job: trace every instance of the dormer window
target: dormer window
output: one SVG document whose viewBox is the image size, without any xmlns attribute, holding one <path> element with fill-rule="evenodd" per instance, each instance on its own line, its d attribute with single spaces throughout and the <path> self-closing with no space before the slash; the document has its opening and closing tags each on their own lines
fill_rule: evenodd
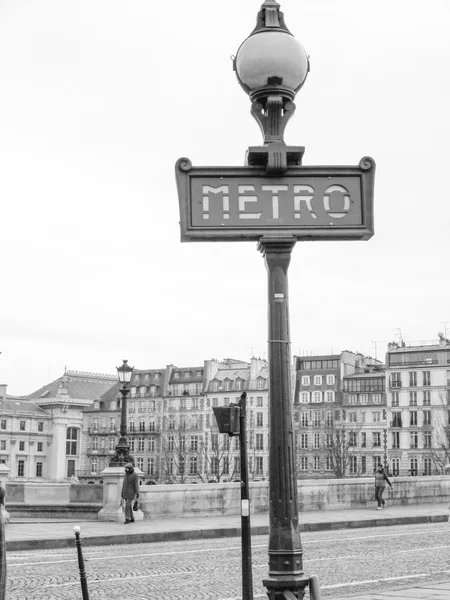
<svg viewBox="0 0 450 600">
<path fill-rule="evenodd" d="M 224 383 L 224 389 L 225 391 L 229 391 L 231 388 L 231 384 L 230 380 L 225 380 Z"/>
<path fill-rule="evenodd" d="M 180 376 L 180 372 L 179 371 L 175 371 L 174 374 L 174 379 L 179 379 Z"/>
<path fill-rule="evenodd" d="M 263 390 L 264 388 L 264 384 L 265 380 L 263 378 L 259 378 L 257 381 L 257 389 L 259 390 Z"/>
<path fill-rule="evenodd" d="M 236 381 L 236 390 L 242 390 L 243 385 L 243 381 L 239 379 L 237 380 Z"/>
<path fill-rule="evenodd" d="M 218 381 L 213 381 L 212 384 L 212 390 L 214 391 L 218 391 L 219 387 L 219 385 Z"/>
<path fill-rule="evenodd" d="M 191 377 L 191 371 L 185 371 L 184 375 L 186 379 L 187 378 Z"/>
<path fill-rule="evenodd" d="M 157 380 L 160 378 L 160 373 L 158 372 L 156 373 L 154 373 L 153 377 L 156 381 Z"/>
</svg>

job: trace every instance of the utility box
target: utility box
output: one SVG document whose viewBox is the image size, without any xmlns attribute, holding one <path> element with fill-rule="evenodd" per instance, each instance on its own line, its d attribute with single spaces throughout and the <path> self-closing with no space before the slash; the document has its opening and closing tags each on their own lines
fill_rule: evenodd
<svg viewBox="0 0 450 600">
<path fill-rule="evenodd" d="M 226 433 L 230 436 L 240 435 L 240 406 L 231 403 L 229 406 L 223 407 L 213 407 L 213 410 L 220 433 Z"/>
</svg>

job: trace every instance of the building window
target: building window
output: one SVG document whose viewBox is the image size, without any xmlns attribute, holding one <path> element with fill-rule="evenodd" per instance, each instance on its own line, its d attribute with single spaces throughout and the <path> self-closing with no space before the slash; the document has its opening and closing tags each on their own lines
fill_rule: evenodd
<svg viewBox="0 0 450 600">
<path fill-rule="evenodd" d="M 262 427 L 263 425 L 263 413 L 261 412 L 257 412 L 256 415 L 256 426 L 258 427 Z"/>
<path fill-rule="evenodd" d="M 231 388 L 231 382 L 229 380 L 225 380 L 224 383 L 224 389 L 225 391 L 229 391 Z"/>
<path fill-rule="evenodd" d="M 308 376 L 302 376 L 302 380 L 301 381 L 302 385 L 309 386 L 310 384 L 310 377 Z"/>
<path fill-rule="evenodd" d="M 153 457 L 149 457 L 151 458 L 147 458 L 147 473 L 148 475 L 153 476 L 155 473 L 155 461 Z"/>
<path fill-rule="evenodd" d="M 399 405 L 399 392 L 392 392 L 392 407 L 398 407 Z"/>
<path fill-rule="evenodd" d="M 213 381 L 212 384 L 212 391 L 218 391 L 219 387 L 218 381 Z"/>
<path fill-rule="evenodd" d="M 372 421 L 375 422 L 380 422 L 381 420 L 381 413 L 379 412 L 373 412 L 372 415 Z"/>
<path fill-rule="evenodd" d="M 256 434 L 255 435 L 255 449 L 258 450 L 264 450 L 264 438 L 263 434 L 258 433 Z"/>
<path fill-rule="evenodd" d="M 92 440 L 92 451 L 97 451 L 98 449 L 98 439 L 97 437 L 93 437 Z"/>
<path fill-rule="evenodd" d="M 326 467 L 325 467 L 327 471 L 332 471 L 333 468 L 332 459 L 330 456 L 326 456 Z"/>
<path fill-rule="evenodd" d="M 373 470 L 375 471 L 380 464 L 381 466 L 381 458 L 380 456 L 377 456 L 373 457 Z"/>
<path fill-rule="evenodd" d="M 19 441 L 19 451 L 25 451 L 25 442 L 23 441 Z"/>
<path fill-rule="evenodd" d="M 361 447 L 363 447 L 363 448 L 367 446 L 367 434 L 366 432 L 362 432 L 361 435 Z"/>
<path fill-rule="evenodd" d="M 372 400 L 374 404 L 381 404 L 382 400 L 382 395 L 380 394 L 373 394 L 372 396 Z"/>
<path fill-rule="evenodd" d="M 393 412 L 392 415 L 393 420 L 391 426 L 400 428 L 402 427 L 402 423 L 401 412 Z"/>
<path fill-rule="evenodd" d="M 42 473 L 43 463 L 41 462 L 37 462 L 36 465 L 36 477 L 42 477 Z"/>
<path fill-rule="evenodd" d="M 184 452 L 186 448 L 186 436 L 182 435 L 179 438 L 179 447 L 180 451 Z"/>
<path fill-rule="evenodd" d="M 335 375 L 327 375 L 326 379 L 327 385 L 334 385 L 335 383 Z"/>
<path fill-rule="evenodd" d="M 6 440 L 0 440 L 0 450 L 6 450 Z"/>
<path fill-rule="evenodd" d="M 423 470 L 424 470 L 423 474 L 426 475 L 431 475 L 432 473 L 432 465 L 431 458 L 424 458 L 423 461 Z"/>
<path fill-rule="evenodd" d="M 326 448 L 332 448 L 333 446 L 333 435 L 331 434 L 326 434 L 325 440 Z"/>
<path fill-rule="evenodd" d="M 424 432 L 424 448 L 431 448 L 431 432 Z"/>
<path fill-rule="evenodd" d="M 313 411 L 311 417 L 312 415 L 312 423 L 314 427 L 318 427 L 320 426 L 320 422 L 321 412 L 319 411 Z"/>
<path fill-rule="evenodd" d="M 358 446 L 357 445 L 357 433 L 354 431 L 350 431 L 349 434 L 349 446 L 354 447 Z"/>
<path fill-rule="evenodd" d="M 418 474 L 418 462 L 417 458 L 411 458 L 410 463 L 410 475 L 413 476 L 417 476 Z"/>
<path fill-rule="evenodd" d="M 308 434 L 301 434 L 301 448 L 303 449 L 307 449 L 308 447 Z"/>
<path fill-rule="evenodd" d="M 137 466 L 142 472 L 144 468 L 144 460 L 141 456 L 140 458 L 137 458 Z"/>
<path fill-rule="evenodd" d="M 174 438 L 173 436 L 169 436 L 168 439 L 168 451 L 173 451 L 174 449 Z"/>
<path fill-rule="evenodd" d="M 115 418 L 111 418 L 110 421 L 110 430 L 111 432 L 115 432 L 116 430 L 116 420 Z"/>
<path fill-rule="evenodd" d="M 263 473 L 263 457 L 259 456 L 255 457 L 255 474 L 258 475 L 262 475 Z"/>
<path fill-rule="evenodd" d="M 423 405 L 426 406 L 430 406 L 431 404 L 431 392 L 428 390 L 423 392 Z"/>
<path fill-rule="evenodd" d="M 7 423 L 6 419 L 2 419 L 0 425 L 0 429 L 5 430 L 6 430 Z"/>
<path fill-rule="evenodd" d="M 410 414 L 410 426 L 417 426 L 418 422 L 417 415 L 418 415 L 417 411 L 411 411 Z"/>
<path fill-rule="evenodd" d="M 357 403 L 357 395 L 355 394 L 351 394 L 349 397 L 349 404 L 352 405 L 356 405 Z"/>
<path fill-rule="evenodd" d="M 412 406 L 417 406 L 417 392 L 414 391 L 409 393 L 409 405 Z"/>
<path fill-rule="evenodd" d="M 72 456 L 77 455 L 78 429 L 73 427 L 68 427 L 66 435 L 66 455 Z"/>
<path fill-rule="evenodd" d="M 333 412 L 331 411 L 327 411 L 326 414 L 326 426 L 328 427 L 332 427 L 333 425 Z"/>
<path fill-rule="evenodd" d="M 318 403 L 322 402 L 322 392 L 316 391 L 317 392 L 313 392 L 313 401 L 314 403 Z"/>
<path fill-rule="evenodd" d="M 323 379 L 321 375 L 315 375 L 314 378 L 314 385 L 322 385 L 322 383 Z"/>
<path fill-rule="evenodd" d="M 167 460 L 166 465 L 167 463 L 167 472 L 169 475 L 173 475 L 174 467 L 174 462 L 173 457 L 168 457 Z"/>
<path fill-rule="evenodd" d="M 357 421 L 357 413 L 355 412 L 349 412 L 348 414 L 349 418 L 349 422 L 352 423 L 356 423 Z"/>
<path fill-rule="evenodd" d="M 426 426 L 430 426 L 431 424 L 431 411 L 429 410 L 424 410 L 423 413 L 423 425 Z"/>
<path fill-rule="evenodd" d="M 361 459 L 361 474 L 366 474 L 367 465 L 366 456 L 362 456 Z"/>
<path fill-rule="evenodd" d="M 25 431 L 25 421 L 20 421 L 20 427 L 19 427 L 21 431 Z"/>
<path fill-rule="evenodd" d="M 351 475 L 356 475 L 357 473 L 357 457 L 355 456 L 350 456 L 349 461 L 349 471 Z"/>
<path fill-rule="evenodd" d="M 417 386 L 417 372 L 409 372 L 409 385 L 410 387 L 414 387 Z"/>
<path fill-rule="evenodd" d="M 197 458 L 196 456 L 192 456 L 190 457 L 189 458 L 189 474 L 192 475 L 196 475 L 198 471 L 198 465 Z"/>
<path fill-rule="evenodd" d="M 304 456 L 302 456 L 301 459 L 301 464 L 300 466 L 302 471 L 307 471 L 308 469 L 308 457 Z"/>
<path fill-rule="evenodd" d="M 308 412 L 302 412 L 301 415 L 301 426 L 304 427 L 308 427 L 309 420 L 308 417 Z"/>
<path fill-rule="evenodd" d="M 138 452 L 143 452 L 145 447 L 145 438 L 141 437 L 139 437 L 138 440 Z"/>
<path fill-rule="evenodd" d="M 310 399 L 310 393 L 308 392 L 302 392 L 301 395 L 301 402 L 304 403 L 309 403 Z"/>
<path fill-rule="evenodd" d="M 149 452 L 155 452 L 155 438 L 151 437 L 150 437 L 148 441 L 148 448 Z"/>
<path fill-rule="evenodd" d="M 236 380 L 235 384 L 236 386 L 236 390 L 241 390 L 242 388 L 242 382 L 243 384 L 242 380 L 238 380 L 240 379 Z"/>
<path fill-rule="evenodd" d="M 313 463 L 313 469 L 317 471 L 321 470 L 320 469 L 320 456 L 314 456 Z"/>
<path fill-rule="evenodd" d="M 130 433 L 134 433 L 136 430 L 136 425 L 134 421 L 130 421 L 128 424 L 128 430 Z"/>
<path fill-rule="evenodd" d="M 38 430 L 39 432 L 43 432 L 44 427 L 44 423 L 42 422 L 38 422 Z"/>
<path fill-rule="evenodd" d="M 392 459 L 392 475 L 394 476 L 398 476 L 400 472 L 400 460 L 399 458 L 396 458 Z"/>
<path fill-rule="evenodd" d="M 257 404 L 256 402 L 257 407 L 263 407 L 263 397 L 259 396 L 258 396 L 256 400 L 257 400 Z"/>
<path fill-rule="evenodd" d="M 139 422 L 139 432 L 145 432 L 145 421 L 141 420 Z"/>
<path fill-rule="evenodd" d="M 373 447 L 381 447 L 381 433 L 379 432 L 373 432 Z"/>
<path fill-rule="evenodd" d="M 394 388 L 400 388 L 402 387 L 401 382 L 401 373 L 399 372 L 393 372 L 391 376 L 391 387 Z"/>
<path fill-rule="evenodd" d="M 430 386 L 431 384 L 431 372 L 429 371 L 424 371 L 422 372 L 423 378 L 423 386 Z"/>
<path fill-rule="evenodd" d="M 198 436 L 190 436 L 190 450 L 193 451 L 198 451 Z"/>
<path fill-rule="evenodd" d="M 315 432 L 313 440 L 313 445 L 314 449 L 319 449 L 320 447 L 320 434 Z"/>
<path fill-rule="evenodd" d="M 410 448 L 418 448 L 418 435 L 417 431 L 415 431 L 410 433 Z"/>
<path fill-rule="evenodd" d="M 110 439 L 109 437 L 109 450 L 111 451 L 115 450 L 116 444 L 116 439 L 115 437 L 111 437 Z M 132 450 L 134 451 L 134 438 L 132 438 L 133 440 L 133 446 Z"/>
<path fill-rule="evenodd" d="M 326 401 L 329 402 L 334 402 L 335 398 L 334 391 L 327 391 L 326 394 Z"/>
<path fill-rule="evenodd" d="M 369 398 L 368 394 L 360 394 L 360 401 L 361 405 L 367 405 L 369 400 Z"/>
<path fill-rule="evenodd" d="M 17 476 L 22 477 L 24 476 L 24 471 L 25 461 L 23 460 L 18 460 L 17 465 Z"/>
<path fill-rule="evenodd" d="M 392 432 L 392 448 L 395 449 L 399 449 L 400 447 L 400 432 Z"/>
</svg>

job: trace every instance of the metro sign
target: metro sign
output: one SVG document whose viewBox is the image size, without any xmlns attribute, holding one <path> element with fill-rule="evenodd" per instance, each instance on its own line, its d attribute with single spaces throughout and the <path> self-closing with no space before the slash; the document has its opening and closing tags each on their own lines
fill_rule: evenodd
<svg viewBox="0 0 450 600">
<path fill-rule="evenodd" d="M 342 240 L 357 239 L 366 240 L 373 236 L 373 203 L 375 163 L 370 157 L 364 157 L 357 166 L 338 166 L 334 167 L 304 166 L 290 168 L 281 176 L 268 176 L 264 168 L 256 167 L 193 167 L 188 158 L 180 158 L 176 164 L 176 172 L 180 209 L 181 241 L 252 241 L 271 234 L 293 236 L 299 240 Z"/>
</svg>

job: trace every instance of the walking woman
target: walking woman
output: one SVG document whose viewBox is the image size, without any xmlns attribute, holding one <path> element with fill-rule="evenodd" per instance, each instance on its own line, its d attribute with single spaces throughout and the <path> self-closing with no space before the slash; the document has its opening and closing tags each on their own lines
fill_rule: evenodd
<svg viewBox="0 0 450 600">
<path fill-rule="evenodd" d="M 390 481 L 381 464 L 379 464 L 375 473 L 375 498 L 378 503 L 377 510 L 381 510 L 385 505 L 385 500 L 382 498 L 386 483 L 392 488 L 392 485 Z"/>
<path fill-rule="evenodd" d="M 125 464 L 125 475 L 122 488 L 122 499 L 126 500 L 125 509 L 125 525 L 135 521 L 133 514 L 132 505 L 134 499 L 139 497 L 139 483 L 137 474 L 134 471 L 134 466 L 130 463 Z"/>
</svg>

